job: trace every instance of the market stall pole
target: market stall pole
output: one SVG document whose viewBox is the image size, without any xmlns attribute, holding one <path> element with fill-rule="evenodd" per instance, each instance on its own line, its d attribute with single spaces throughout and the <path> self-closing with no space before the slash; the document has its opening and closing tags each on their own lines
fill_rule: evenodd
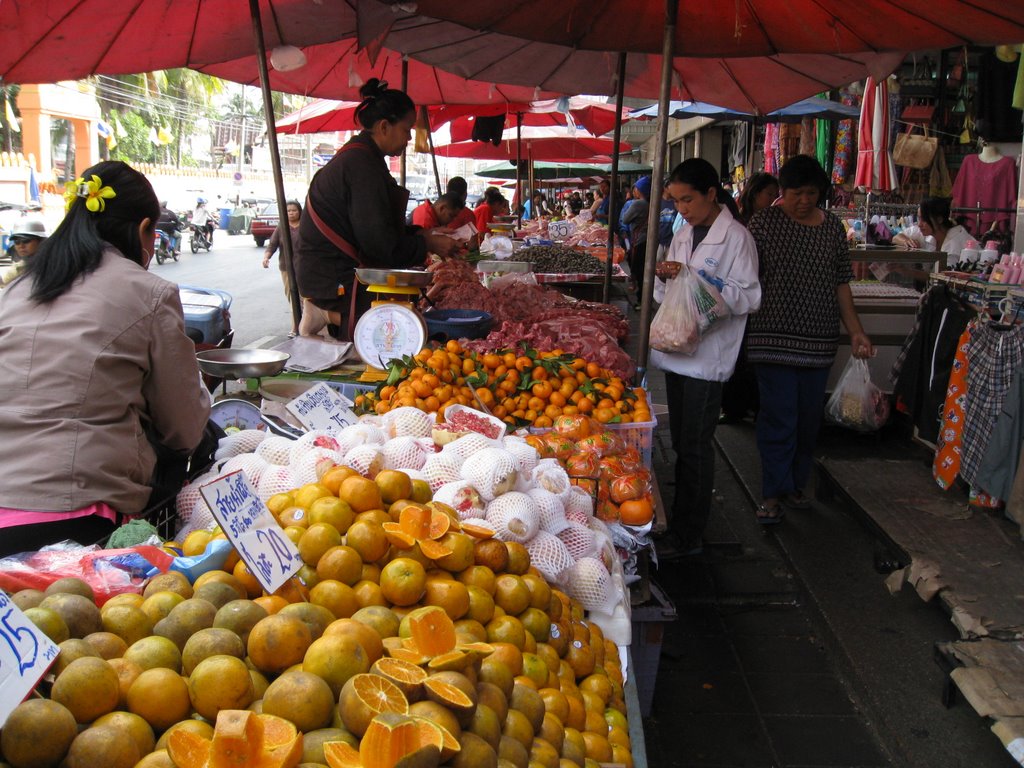
<svg viewBox="0 0 1024 768">
<path fill-rule="evenodd" d="M 522 127 L 523 117 L 521 112 L 517 112 L 516 120 L 517 148 L 516 152 L 517 156 L 516 167 L 516 190 L 515 197 L 517 201 L 521 201 L 522 197 Z M 517 214 L 517 227 L 522 227 L 522 222 L 521 214 Z"/>
<path fill-rule="evenodd" d="M 616 121 L 613 134 L 613 141 L 616 146 L 620 144 L 626 72 L 626 53 L 621 51 L 618 55 L 616 105 Z M 609 303 L 615 240 L 615 228 L 609 220 L 609 226 L 602 298 L 603 303 Z M 615 197 L 618 186 L 619 152 L 612 155 L 610 186 L 609 215 L 614 211 Z"/>
<path fill-rule="evenodd" d="M 640 333 L 637 354 L 638 381 L 642 381 L 646 373 L 649 351 L 650 326 L 658 242 L 658 238 L 649 236 L 646 243 L 645 266 L 641 297 Z M 669 111 L 673 53 L 678 12 L 678 0 L 666 0 L 666 15 L 663 41 L 661 90 L 659 100 L 659 115 L 667 115 Z M 652 179 L 647 227 L 649 233 L 657 233 L 660 215 L 660 205 L 654 201 L 660 201 L 663 190 L 663 181 L 668 128 L 667 118 L 662 118 L 659 123 L 652 170 Z"/>
<path fill-rule="evenodd" d="M 402 154 L 400 160 L 400 185 L 404 188 L 406 184 L 407 176 L 407 147 L 403 147 Z M 408 58 L 403 56 L 401 62 L 401 89 L 404 94 L 408 89 Z"/>
<path fill-rule="evenodd" d="M 280 224 L 287 228 L 287 202 L 284 187 L 281 161 L 279 151 L 264 39 L 259 6 L 259 0 L 249 0 L 256 57 L 259 72 L 271 161 Z M 281 237 L 280 245 L 287 267 L 293 325 L 297 328 L 301 319 L 301 301 L 299 297 L 295 272 L 291 237 Z"/>
</svg>

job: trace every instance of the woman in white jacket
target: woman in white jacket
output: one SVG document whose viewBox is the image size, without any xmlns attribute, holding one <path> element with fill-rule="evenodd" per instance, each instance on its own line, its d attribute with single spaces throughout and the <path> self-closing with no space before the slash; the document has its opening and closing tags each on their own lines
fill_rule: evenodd
<svg viewBox="0 0 1024 768">
<path fill-rule="evenodd" d="M 695 157 L 676 166 L 666 187 L 686 225 L 674 235 L 666 259 L 656 266 L 655 300 L 662 301 L 667 280 L 677 277 L 684 265 L 702 276 L 718 289 L 731 314 L 714 324 L 703 337 L 692 356 L 651 350 L 651 365 L 665 371 L 671 441 L 676 455 L 675 496 L 670 515 L 669 533 L 657 551 L 662 559 L 697 554 L 703 550 L 702 534 L 709 518 L 714 480 L 714 451 L 712 440 L 719 417 L 723 384 L 732 374 L 740 348 L 748 313 L 758 309 L 761 299 L 756 245 L 739 219 L 734 201 L 721 187 L 718 173 L 709 162 Z"/>
</svg>

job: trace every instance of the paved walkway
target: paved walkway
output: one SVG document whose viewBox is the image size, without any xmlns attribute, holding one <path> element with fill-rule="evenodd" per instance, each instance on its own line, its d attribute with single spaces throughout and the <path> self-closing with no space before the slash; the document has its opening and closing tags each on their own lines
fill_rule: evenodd
<svg viewBox="0 0 1024 768">
<path fill-rule="evenodd" d="M 891 568 L 907 564 L 902 551 L 838 496 L 805 512 L 789 512 L 784 524 L 766 529 L 755 523 L 753 501 L 759 486 L 759 464 L 751 422 L 717 428 L 716 498 L 707 535 L 710 545 L 700 557 L 664 564 L 652 574 L 675 604 L 679 619 L 666 626 L 652 708 L 644 723 L 649 767 L 771 766 L 792 768 L 874 766 L 945 768 L 1007 768 L 1016 764 L 982 718 L 962 700 L 948 709 L 942 701 L 948 675 L 935 663 L 937 643 L 955 642 L 962 637 L 938 602 L 924 603 L 910 586 L 891 594 L 885 582 Z M 923 458 L 895 436 L 861 438 L 837 429 L 825 429 L 819 453 L 845 459 L 902 458 L 926 472 Z M 665 419 L 656 430 L 654 466 L 666 504 L 672 500 L 672 453 Z M 663 376 L 655 370 L 647 379 L 653 403 L 665 403 Z M 868 488 L 875 478 L 865 474 L 859 481 Z"/>
</svg>

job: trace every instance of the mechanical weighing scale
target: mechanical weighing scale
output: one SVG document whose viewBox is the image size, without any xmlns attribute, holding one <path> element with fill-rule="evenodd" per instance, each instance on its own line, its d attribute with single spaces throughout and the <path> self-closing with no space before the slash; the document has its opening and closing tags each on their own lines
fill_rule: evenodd
<svg viewBox="0 0 1024 768">
<path fill-rule="evenodd" d="M 353 346 L 360 357 L 368 366 L 367 375 L 382 374 L 390 360 L 416 354 L 425 346 L 428 336 L 427 325 L 415 306 L 423 288 L 431 284 L 433 277 L 432 273 L 416 270 L 394 270 L 361 268 L 356 270 L 357 278 L 374 297 L 370 308 L 356 323 L 353 335 Z"/>
</svg>

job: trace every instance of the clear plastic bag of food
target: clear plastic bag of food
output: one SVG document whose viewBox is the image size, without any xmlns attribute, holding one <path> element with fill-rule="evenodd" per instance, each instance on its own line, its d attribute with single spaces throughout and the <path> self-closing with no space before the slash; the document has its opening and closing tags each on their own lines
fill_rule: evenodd
<svg viewBox="0 0 1024 768">
<path fill-rule="evenodd" d="M 698 273 L 683 266 L 678 276 L 670 281 L 662 304 L 651 325 L 650 342 L 652 348 L 665 352 L 671 352 L 690 355 L 695 352 L 701 337 L 719 320 L 729 316 L 730 312 L 717 288 Z"/>
<path fill-rule="evenodd" d="M 881 428 L 888 420 L 890 409 L 888 396 L 873 384 L 867 362 L 851 356 L 826 406 L 827 419 L 835 423 L 860 432 L 872 432 Z"/>
</svg>

